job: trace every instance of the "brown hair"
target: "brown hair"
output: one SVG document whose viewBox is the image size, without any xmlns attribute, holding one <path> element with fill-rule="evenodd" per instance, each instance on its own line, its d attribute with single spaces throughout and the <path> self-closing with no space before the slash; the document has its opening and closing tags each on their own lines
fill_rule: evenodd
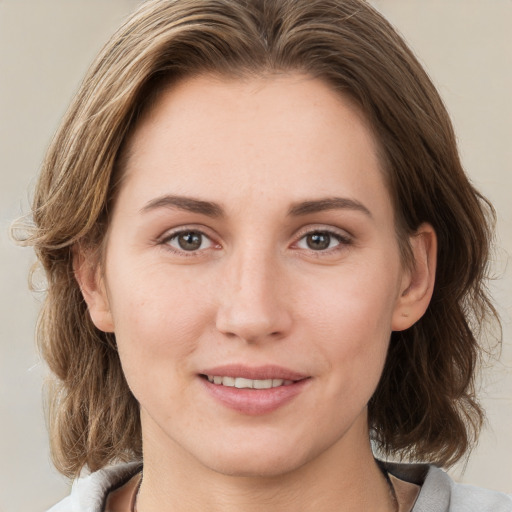
<svg viewBox="0 0 512 512">
<path fill-rule="evenodd" d="M 320 78 L 354 100 L 369 121 L 380 147 L 381 158 L 395 206 L 397 231 L 405 259 L 408 253 L 404 240 L 423 222 L 430 222 L 438 235 L 438 267 L 433 298 L 425 316 L 407 331 L 393 333 L 383 375 L 369 406 L 369 420 L 373 438 L 383 453 L 448 465 L 460 459 L 475 440 L 484 415 L 474 398 L 474 376 L 480 350 L 476 337 L 484 319 L 495 314 L 484 285 L 493 216 L 492 208 L 470 184 L 462 169 L 450 120 L 436 89 L 410 50 L 388 22 L 363 0 L 147 0 L 116 33 L 93 64 L 48 151 L 33 201 L 33 226 L 22 242 L 34 246 L 47 277 L 48 288 L 38 330 L 41 350 L 54 376 L 50 397 L 50 424 L 53 458 L 59 471 L 74 476 L 86 464 L 92 471 L 114 461 L 141 458 L 141 437 L 138 405 L 124 378 L 113 335 L 95 329 L 73 273 L 73 249 L 78 243 L 100 249 L 108 222 L 108 213 L 122 165 L 118 165 L 122 144 L 163 82 L 203 72 L 240 76 L 298 71 Z"/>
</svg>

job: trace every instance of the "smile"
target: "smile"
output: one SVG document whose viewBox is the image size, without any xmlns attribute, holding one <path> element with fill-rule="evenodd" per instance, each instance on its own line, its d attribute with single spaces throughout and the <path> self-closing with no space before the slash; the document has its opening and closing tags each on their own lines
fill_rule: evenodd
<svg viewBox="0 0 512 512">
<path fill-rule="evenodd" d="M 284 406 L 311 386 L 312 378 L 287 369 L 274 366 L 268 366 L 256 368 L 236 365 L 228 365 L 222 367 L 212 368 L 199 374 L 200 380 L 203 384 L 205 391 L 218 403 L 238 413 L 253 416 L 269 414 Z"/>
<path fill-rule="evenodd" d="M 294 380 L 276 379 L 251 379 L 240 377 L 217 376 L 205 375 L 209 382 L 214 384 L 228 387 L 232 387 L 240 389 L 269 389 L 284 386 L 288 386 L 294 383 Z"/>
</svg>

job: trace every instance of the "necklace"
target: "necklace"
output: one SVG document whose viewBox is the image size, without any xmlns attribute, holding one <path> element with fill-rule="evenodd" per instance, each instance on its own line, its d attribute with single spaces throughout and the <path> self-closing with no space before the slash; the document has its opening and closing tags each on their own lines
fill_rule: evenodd
<svg viewBox="0 0 512 512">
<path fill-rule="evenodd" d="M 395 512 L 399 512 L 400 508 L 400 506 L 396 492 L 396 491 L 388 473 L 386 471 L 385 476 L 389 489 L 390 496 L 393 503 L 393 505 Z"/>
<path fill-rule="evenodd" d="M 130 512 L 137 512 L 137 500 L 142 482 L 143 475 L 141 470 L 139 480 L 132 494 L 130 501 Z"/>
</svg>

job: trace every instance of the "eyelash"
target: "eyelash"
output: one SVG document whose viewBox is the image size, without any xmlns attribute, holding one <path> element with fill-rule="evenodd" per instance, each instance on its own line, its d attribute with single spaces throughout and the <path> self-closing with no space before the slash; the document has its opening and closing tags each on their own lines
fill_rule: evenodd
<svg viewBox="0 0 512 512">
<path fill-rule="evenodd" d="M 217 245 L 211 237 L 198 228 L 189 228 L 183 227 L 166 235 L 158 240 L 158 244 L 163 246 L 175 254 L 185 257 L 198 257 L 205 251 Z M 352 238 L 348 233 L 342 234 L 332 229 L 328 229 L 319 227 L 303 231 L 292 245 L 296 245 L 307 237 L 314 235 L 327 235 L 330 239 L 329 246 L 333 238 L 338 242 L 335 246 L 324 249 L 317 250 L 304 248 L 308 252 L 316 257 L 320 257 L 332 254 L 344 249 L 352 244 Z M 171 241 L 176 240 L 179 236 L 188 233 L 198 235 L 203 238 L 201 245 L 203 244 L 205 238 L 210 241 L 211 246 L 204 249 L 190 250 L 180 249 L 172 246 Z"/>
</svg>

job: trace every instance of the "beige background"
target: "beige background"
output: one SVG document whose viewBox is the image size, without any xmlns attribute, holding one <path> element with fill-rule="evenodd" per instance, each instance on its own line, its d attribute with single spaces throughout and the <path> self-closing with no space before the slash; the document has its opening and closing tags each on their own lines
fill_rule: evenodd
<svg viewBox="0 0 512 512">
<path fill-rule="evenodd" d="M 43 510 L 68 492 L 67 482 L 52 469 L 49 460 L 41 399 L 42 366 L 34 348 L 34 329 L 39 301 L 27 289 L 27 272 L 33 258 L 29 251 L 15 247 L 8 241 L 7 232 L 9 222 L 27 208 L 31 189 L 46 146 L 89 63 L 110 34 L 138 1 L 131 0 L 0 0 L 0 357 L 0 512 L 20 512 Z M 512 252 L 512 101 L 512 39 L 511 34 L 512 0 L 373 0 L 375 4 L 404 34 L 437 84 L 453 117 L 465 165 L 473 181 L 494 203 L 498 212 L 499 249 L 493 266 L 499 279 L 491 285 L 503 317 L 504 340 L 502 360 L 484 373 L 482 396 L 488 411 L 488 425 L 463 475 L 459 467 L 453 472 L 460 480 L 512 493 L 512 267 L 510 259 Z"/>
</svg>

